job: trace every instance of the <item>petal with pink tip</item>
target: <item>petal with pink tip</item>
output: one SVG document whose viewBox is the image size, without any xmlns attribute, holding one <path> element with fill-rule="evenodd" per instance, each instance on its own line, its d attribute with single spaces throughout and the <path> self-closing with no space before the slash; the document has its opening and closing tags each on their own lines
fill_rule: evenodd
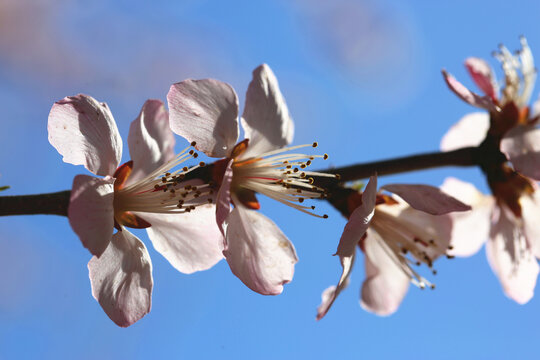
<svg viewBox="0 0 540 360">
<path fill-rule="evenodd" d="M 410 281 L 409 277 L 397 266 L 398 260 L 394 260 L 390 257 L 396 255 L 389 249 L 382 238 L 374 231 L 368 229 L 368 234 L 365 240 L 364 246 L 365 252 L 365 264 L 366 278 L 362 285 L 361 294 L 361 306 L 366 310 L 381 316 L 392 315 L 399 307 L 408 290 Z"/>
<path fill-rule="evenodd" d="M 230 189 L 232 181 L 233 175 L 232 165 L 235 159 L 231 159 L 228 163 L 223 176 L 222 182 L 219 189 L 217 196 L 216 203 L 216 220 L 218 227 L 223 235 L 225 236 L 224 224 L 229 216 L 230 211 L 231 193 Z"/>
<path fill-rule="evenodd" d="M 151 297 L 153 285 L 151 261 L 146 248 L 140 240 L 124 228 L 113 236 L 111 243 L 101 257 L 93 257 L 88 264 L 89 274 L 94 298 L 99 302 L 105 312 L 118 326 L 127 327 L 139 320 L 151 310 Z"/>
<path fill-rule="evenodd" d="M 494 199 L 490 196 L 485 195 L 478 191 L 472 184 L 464 182 L 455 178 L 446 178 L 441 188 L 444 192 L 458 199 L 471 205 L 473 211 L 467 212 L 453 213 L 449 214 L 452 220 L 452 232 L 451 243 L 452 249 L 447 252 L 451 255 L 465 257 L 473 255 L 479 250 L 489 237 L 491 223 L 490 219 L 494 203 Z"/>
<path fill-rule="evenodd" d="M 289 113 L 287 106 L 279 88 L 278 82 L 274 74 L 268 65 L 262 64 L 253 71 L 253 78 L 249 85 L 246 96 L 245 108 L 241 120 L 243 128 L 245 132 L 245 136 L 249 141 L 249 146 L 246 152 L 242 154 L 242 158 L 246 158 L 253 157 L 272 150 L 283 148 L 291 143 L 294 135 L 294 125 Z"/>
<path fill-rule="evenodd" d="M 383 186 L 382 188 L 399 196 L 413 208 L 427 213 L 433 215 L 441 215 L 457 211 L 466 211 L 471 210 L 470 206 L 465 204 L 451 196 L 444 193 L 438 188 L 432 186 L 420 184 L 391 184 Z"/>
<path fill-rule="evenodd" d="M 466 67 L 477 86 L 489 97 L 495 102 L 497 99 L 498 88 L 495 77 L 493 71 L 489 65 L 486 61 L 480 58 L 472 57 L 466 58 L 465 65 Z"/>
<path fill-rule="evenodd" d="M 102 176 L 113 174 L 120 161 L 122 153 L 122 141 L 112 115 L 107 105 L 99 102 L 90 96 L 80 94 L 75 96 L 65 98 L 55 103 L 51 109 L 48 119 L 48 137 L 51 144 L 63 157 L 63 161 L 76 165 L 83 165 L 94 174 Z"/>
<path fill-rule="evenodd" d="M 294 266 L 298 260 L 295 250 L 292 244 L 276 225 L 269 219 L 257 211 L 245 208 L 240 204 L 230 213 L 226 237 L 226 247 L 223 252 L 232 271 L 244 284 L 254 291 L 264 295 L 277 295 L 283 291 L 283 285 L 291 281 L 294 273 Z"/>
<path fill-rule="evenodd" d="M 441 151 L 450 151 L 465 147 L 477 146 L 482 143 L 486 136 L 490 125 L 489 114 L 477 112 L 466 115 L 451 127 L 441 140 L 440 147 Z"/>
<path fill-rule="evenodd" d="M 341 259 L 353 256 L 357 245 L 365 233 L 373 216 L 375 206 L 377 190 L 377 177 L 372 175 L 362 195 L 362 204 L 353 211 L 345 227 L 337 248 L 336 255 L 339 255 Z"/>
<path fill-rule="evenodd" d="M 513 219 L 513 215 L 503 209 L 497 208 L 494 218 L 494 222 L 491 233 L 491 240 L 487 242 L 486 249 L 487 257 L 492 269 L 499 279 L 506 295 L 518 303 L 523 304 L 527 303 L 533 296 L 539 269 L 537 261 L 532 253 L 527 247 L 527 243 L 520 228 L 517 220 Z"/>
<path fill-rule="evenodd" d="M 530 126 L 518 126 L 507 132 L 501 141 L 500 149 L 507 157 L 511 161 L 514 168 L 523 175 L 530 177 L 536 180 L 540 180 L 540 129 Z"/>
<path fill-rule="evenodd" d="M 86 175 L 78 175 L 74 178 L 68 210 L 68 218 L 71 226 L 74 231 L 79 237 L 83 245 L 94 255 L 99 257 L 109 245 L 113 233 L 114 223 L 114 210 L 113 206 L 114 192 L 113 187 L 114 179 L 108 176 L 102 179 Z"/>
<path fill-rule="evenodd" d="M 176 270 L 186 274 L 209 269 L 223 258 L 223 237 L 216 224 L 215 217 L 215 205 L 200 205 L 194 210 L 188 213 L 178 214 L 139 214 L 153 225 L 147 229 L 148 235 L 156 250 L 166 258 Z"/>
<path fill-rule="evenodd" d="M 354 252 L 353 255 L 341 258 L 342 273 L 337 286 L 331 286 L 324 290 L 321 296 L 321 303 L 317 310 L 317 314 L 316 319 L 319 320 L 323 318 L 327 313 L 329 311 L 335 300 L 342 290 L 348 286 L 349 282 L 350 274 L 353 267 L 355 258 Z"/>
<path fill-rule="evenodd" d="M 163 104 L 160 100 L 147 100 L 144 104 L 138 117 L 131 123 L 128 138 L 128 144 L 130 152 L 130 156 L 133 161 L 133 169 L 131 174 L 127 181 L 126 186 L 144 177 L 165 163 L 173 159 L 175 155 L 174 150 L 175 142 L 174 135 L 170 129 L 168 113 Z"/>
<path fill-rule="evenodd" d="M 467 103 L 473 106 L 485 109 L 489 111 L 497 111 L 497 108 L 491 99 L 487 96 L 483 97 L 471 91 L 444 70 L 441 70 L 446 83 L 450 90 L 456 94 L 460 98 Z"/>
<path fill-rule="evenodd" d="M 211 157 L 227 157 L 235 145 L 239 136 L 238 119 L 238 97 L 230 85 L 213 79 L 193 80 L 189 79 L 172 85 L 167 96 L 170 114 L 170 124 L 172 131 L 186 139 L 190 142 L 194 141 L 198 144 L 194 147 Z"/>
</svg>

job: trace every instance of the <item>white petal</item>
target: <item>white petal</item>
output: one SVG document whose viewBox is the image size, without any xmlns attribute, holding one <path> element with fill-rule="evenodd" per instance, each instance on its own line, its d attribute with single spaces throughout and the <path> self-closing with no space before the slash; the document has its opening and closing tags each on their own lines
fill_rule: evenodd
<svg viewBox="0 0 540 360">
<path fill-rule="evenodd" d="M 108 107 L 105 103 L 100 103 L 90 96 L 79 94 L 80 95 L 65 98 L 55 103 L 51 109 L 48 120 L 48 135 L 49 141 L 63 157 L 63 161 L 76 165 L 83 165 L 94 174 L 104 176 L 113 174 L 120 161 L 122 153 L 122 142 L 116 124 Z"/>
<path fill-rule="evenodd" d="M 377 180 L 376 176 L 372 176 L 369 181 L 362 195 L 362 204 L 353 211 L 349 218 L 339 242 L 336 254 L 341 258 L 353 256 L 358 243 L 364 235 L 368 227 L 374 212 L 377 190 Z"/>
<path fill-rule="evenodd" d="M 253 72 L 253 78 L 249 85 L 246 95 L 246 99 L 245 108 L 242 117 L 242 125 L 244 129 L 246 138 L 249 139 L 249 146 L 241 158 L 247 158 L 259 155 L 268 151 L 285 147 L 291 143 L 294 135 L 294 125 L 289 113 L 286 103 L 280 91 L 277 79 L 268 65 L 264 64 L 256 68 Z"/>
<path fill-rule="evenodd" d="M 488 113 L 481 113 L 477 112 L 466 115 L 450 128 L 446 134 L 443 137 L 440 144 L 440 149 L 443 151 L 450 151 L 465 147 L 476 146 L 480 145 L 485 138 L 486 137 L 490 122 Z"/>
<path fill-rule="evenodd" d="M 101 179 L 86 175 L 77 175 L 74 179 L 70 199 L 70 203 L 68 209 L 68 217 L 70 224 L 74 231 L 79 237 L 83 245 L 95 256 L 100 256 L 108 246 L 112 236 L 114 227 L 114 213 L 113 204 L 114 192 L 113 187 L 114 179 L 110 177 Z"/>
<path fill-rule="evenodd" d="M 231 159 L 228 163 L 223 175 L 223 179 L 218 192 L 216 202 L 216 220 L 218 227 L 223 235 L 225 235 L 224 224 L 228 217 L 230 212 L 231 192 L 230 190 L 233 177 L 232 163 L 233 164 L 235 159 Z"/>
<path fill-rule="evenodd" d="M 448 214 L 452 220 L 452 237 L 451 242 L 452 248 L 448 253 L 452 255 L 465 257 L 470 256 L 476 253 L 488 239 L 491 223 L 490 219 L 494 203 L 493 197 L 485 195 L 478 191 L 472 184 L 464 182 L 455 178 L 446 178 L 441 188 L 442 190 L 458 199 L 471 205 L 473 211 L 457 213 L 459 212 Z"/>
<path fill-rule="evenodd" d="M 524 230 L 524 234 L 530 247 L 537 258 L 540 258 L 540 228 L 539 224 L 540 214 L 540 192 L 537 186 L 535 186 L 535 192 L 531 195 L 525 195 L 520 198 L 520 203 L 522 210 L 522 215 Z"/>
<path fill-rule="evenodd" d="M 167 96 L 170 113 L 170 124 L 172 131 L 190 141 L 196 141 L 196 148 L 211 157 L 224 157 L 228 156 L 237 142 L 239 133 L 238 122 L 238 97 L 230 85 L 213 79 L 204 79 L 202 80 L 186 80 L 172 85 Z"/>
<path fill-rule="evenodd" d="M 148 235 L 157 251 L 163 255 L 178 271 L 188 274 L 197 271 L 209 269 L 223 258 L 222 252 L 223 248 L 223 237 L 216 223 L 215 216 L 215 205 L 201 205 L 189 213 L 177 214 L 140 214 L 153 225 L 147 229 Z"/>
<path fill-rule="evenodd" d="M 441 215 L 457 211 L 467 211 L 472 210 L 470 206 L 441 191 L 440 189 L 432 186 L 420 184 L 421 185 L 407 184 L 391 184 L 383 186 L 382 188 L 399 196 L 413 208 L 427 213 L 433 215 Z"/>
<path fill-rule="evenodd" d="M 123 229 L 115 234 L 110 244 L 101 257 L 93 257 L 88 264 L 89 274 L 94 298 L 98 301 L 106 313 L 118 326 L 127 327 L 139 320 L 151 310 L 151 296 L 153 285 L 151 261 L 146 248 L 142 242 L 127 230 Z"/>
<path fill-rule="evenodd" d="M 491 235 L 491 239 L 486 246 L 487 257 L 492 268 L 499 279 L 506 295 L 518 303 L 523 304 L 527 303 L 533 296 L 539 269 L 537 261 L 530 250 L 527 247 L 526 240 L 516 220 L 511 218 L 512 214 L 504 210 L 496 209 L 500 210 L 495 213 Z"/>
<path fill-rule="evenodd" d="M 366 310 L 381 316 L 386 316 L 392 314 L 397 310 L 408 290 L 410 281 L 409 277 L 397 266 L 395 261 L 390 256 L 392 255 L 391 250 L 385 248 L 384 240 L 375 231 L 369 230 L 364 243 L 365 255 L 365 264 L 366 278 L 362 286 L 361 293 L 361 306 Z"/>
<path fill-rule="evenodd" d="M 337 286 L 332 286 L 324 290 L 321 296 L 322 300 L 317 310 L 317 314 L 316 319 L 319 320 L 323 318 L 327 313 L 329 311 L 335 300 L 342 290 L 348 286 L 349 282 L 350 274 L 353 267 L 355 258 L 355 253 L 351 256 L 341 258 L 342 272 Z"/>
<path fill-rule="evenodd" d="M 500 146 L 501 150 L 508 158 L 512 163 L 515 170 L 528 177 L 530 177 L 536 180 L 540 180 L 540 129 L 530 126 L 517 126 L 506 133 L 502 140 Z"/>
<path fill-rule="evenodd" d="M 275 224 L 269 219 L 257 211 L 247 209 L 240 205 L 236 207 L 229 215 L 229 223 L 227 229 L 225 256 L 233 273 L 247 286 L 252 290 L 264 295 L 277 295 L 283 291 L 283 285 L 291 281 L 294 273 L 294 266 L 298 259 L 293 245 Z"/>
<path fill-rule="evenodd" d="M 130 152 L 131 160 L 133 160 L 133 169 L 127 181 L 126 186 L 144 177 L 149 174 L 160 166 L 174 158 L 175 155 L 174 150 L 175 142 L 174 135 L 170 129 L 168 114 L 163 103 L 159 100 L 147 100 L 143 106 L 139 115 L 130 125 L 128 140 L 128 144 Z"/>
</svg>

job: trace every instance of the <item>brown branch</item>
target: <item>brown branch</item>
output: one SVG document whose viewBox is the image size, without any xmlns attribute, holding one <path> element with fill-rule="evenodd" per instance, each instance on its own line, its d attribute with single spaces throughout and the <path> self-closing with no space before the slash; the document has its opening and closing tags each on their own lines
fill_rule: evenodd
<svg viewBox="0 0 540 360">
<path fill-rule="evenodd" d="M 481 166 L 486 160 L 485 146 L 469 147 L 447 152 L 437 152 L 410 156 L 325 170 L 321 172 L 340 174 L 339 179 L 326 177 L 314 177 L 316 185 L 327 188 L 331 192 L 338 192 L 341 183 L 355 180 L 364 179 L 376 173 L 380 176 L 447 166 Z M 69 203 L 70 191 L 62 191 L 57 193 L 17 196 L 6 196 L 0 197 L 0 216 L 13 215 L 52 214 L 66 216 Z M 212 177 L 212 163 L 189 173 L 185 178 L 196 178 L 210 181 Z"/>
</svg>

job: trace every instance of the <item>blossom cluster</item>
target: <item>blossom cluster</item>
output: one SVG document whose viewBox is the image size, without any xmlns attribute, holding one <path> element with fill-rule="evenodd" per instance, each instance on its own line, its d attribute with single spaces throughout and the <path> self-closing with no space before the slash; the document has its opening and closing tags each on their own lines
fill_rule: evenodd
<svg viewBox="0 0 540 360">
<path fill-rule="evenodd" d="M 450 177 L 440 188 L 423 184 L 387 184 L 378 188 L 377 174 L 373 174 L 362 192 L 348 188 L 340 180 L 339 174 L 310 170 L 315 161 L 328 159 L 328 154 L 316 153 L 317 143 L 292 146 L 294 124 L 274 73 L 265 63 L 254 70 L 245 97 L 243 112 L 239 117 L 239 98 L 231 85 L 214 79 L 186 80 L 173 84 L 167 95 L 167 109 L 161 100 L 147 100 L 130 127 L 128 137 L 130 160 L 122 164 L 122 140 L 109 107 L 90 96 L 81 94 L 64 98 L 53 105 L 48 118 L 49 141 L 68 163 L 82 165 L 94 175 L 78 175 L 74 178 L 68 211 L 69 224 L 92 256 L 88 264 L 92 294 L 116 325 L 125 327 L 135 323 L 150 311 L 153 284 L 151 259 L 144 243 L 127 229 L 145 229 L 153 246 L 177 270 L 186 274 L 209 269 L 224 258 L 234 275 L 253 291 L 265 295 L 280 295 L 284 285 L 292 280 L 298 257 L 292 243 L 273 221 L 262 214 L 257 195 L 261 194 L 308 215 L 324 219 L 329 215 L 318 213 L 313 200 L 341 201 L 344 205 L 342 212 L 348 218 L 336 251 L 343 269 L 338 282 L 324 291 L 316 319 L 324 317 L 348 283 L 358 253 L 363 253 L 366 278 L 361 288 L 361 306 L 377 315 L 389 315 L 397 310 L 411 283 L 422 289 L 435 287 L 425 272 L 435 274 L 434 262 L 441 257 L 467 256 L 477 252 L 485 240 L 489 260 L 507 295 L 522 304 L 532 297 L 539 269 L 536 259 L 540 254 L 540 239 L 534 221 L 540 214 L 540 201 L 535 180 L 540 180 L 538 148 L 540 134 L 535 125 L 539 118 L 540 103 L 529 109 L 528 104 L 536 75 L 530 50 L 522 38 L 522 50 L 514 56 L 503 46 L 495 57 L 501 62 L 505 78 L 501 92 L 493 72 L 485 60 L 477 58 L 466 59 L 466 67 L 484 96 L 472 92 L 445 71 L 444 78 L 451 90 L 465 101 L 486 111 L 466 116 L 447 133 L 440 144 L 444 152 L 472 145 L 485 151 L 486 157 L 481 166 L 493 195 L 483 195 L 471 185 Z M 186 141 L 187 147 L 175 155 L 175 134 Z M 211 160 L 207 164 L 198 157 L 201 153 Z M 339 187 L 347 192 L 333 192 Z M 241 128 L 245 139 L 239 139 Z"/>
</svg>

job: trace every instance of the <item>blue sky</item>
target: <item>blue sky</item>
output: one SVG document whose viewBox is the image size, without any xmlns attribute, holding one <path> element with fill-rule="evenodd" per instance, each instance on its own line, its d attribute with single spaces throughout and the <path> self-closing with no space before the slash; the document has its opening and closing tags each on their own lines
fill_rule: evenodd
<svg viewBox="0 0 540 360">
<path fill-rule="evenodd" d="M 469 85 L 462 61 L 469 56 L 488 57 L 500 42 L 513 50 L 519 48 L 519 35 L 525 35 L 535 56 L 540 59 L 540 3 L 533 1 L 403 1 L 305 1 L 211 1 L 109 2 L 0 0 L 0 103 L 3 109 L 0 136 L 0 185 L 11 185 L 7 195 L 53 192 L 71 188 L 73 176 L 87 171 L 65 163 L 47 140 L 47 117 L 52 103 L 66 96 L 83 92 L 109 104 L 124 139 L 145 98 L 165 99 L 170 84 L 188 78 L 216 78 L 232 84 L 242 101 L 254 67 L 267 62 L 275 72 L 296 124 L 295 144 L 319 142 L 321 151 L 330 153 L 329 164 L 336 166 L 436 150 L 442 135 L 460 117 L 473 110 L 448 91 L 439 72 L 444 67 Z M 86 264 L 90 258 L 64 217 L 46 216 L 0 217 L 0 359 L 49 358 L 236 358 L 358 358 L 473 359 L 538 358 L 540 300 L 535 298 L 521 307 L 505 297 L 482 252 L 468 259 L 443 260 L 437 263 L 436 291 L 422 291 L 412 286 L 398 313 L 384 319 L 363 311 L 357 301 L 363 274 L 362 260 L 356 266 L 350 287 L 342 294 L 324 320 L 314 321 L 321 291 L 338 280 L 339 260 L 333 257 L 345 220 L 329 206 L 322 206 L 330 219 L 316 219 L 263 199 L 262 211 L 273 219 L 294 243 L 299 257 L 294 279 L 279 297 L 263 297 L 246 288 L 222 262 L 209 271 L 188 275 L 179 274 L 154 250 L 144 232 L 137 233 L 149 248 L 155 281 L 152 312 L 127 330 L 112 324 L 91 295 Z M 380 178 L 380 183 L 397 182 L 440 184 L 449 174 L 475 183 L 480 189 L 487 191 L 479 170 L 448 168 Z M 186 144 L 177 137 L 178 150 Z"/>
</svg>

